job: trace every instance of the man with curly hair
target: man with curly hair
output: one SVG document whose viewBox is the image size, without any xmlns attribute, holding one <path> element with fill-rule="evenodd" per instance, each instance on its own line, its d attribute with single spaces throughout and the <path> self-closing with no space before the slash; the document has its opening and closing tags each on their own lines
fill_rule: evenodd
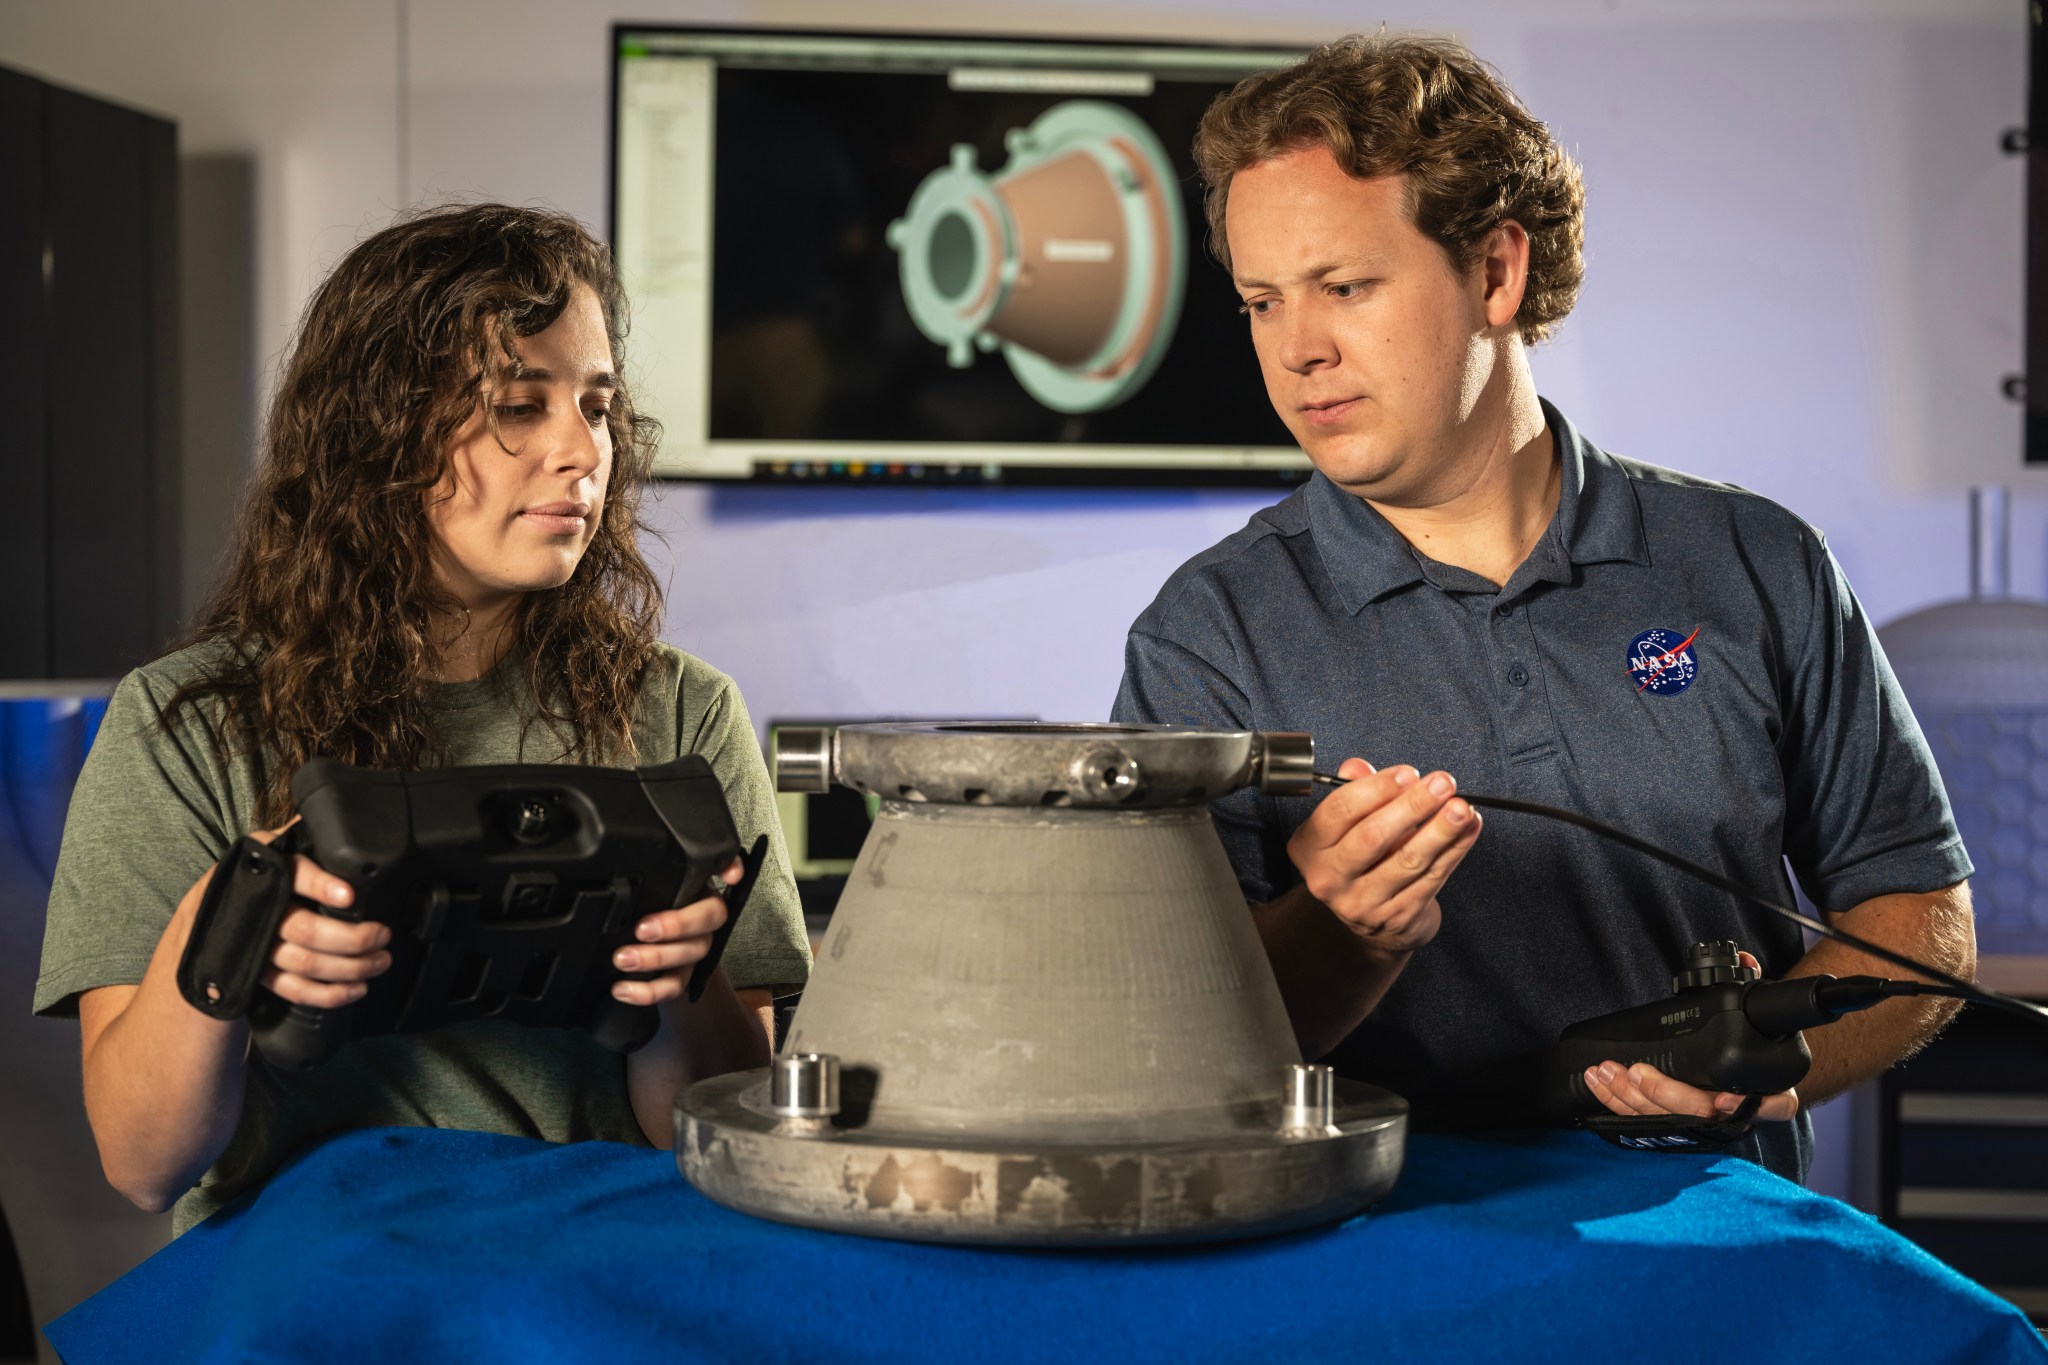
<svg viewBox="0 0 2048 1365">
<path fill-rule="evenodd" d="M 1240 793 L 1215 804 L 1217 822 L 1254 914 L 1305 1055 L 1408 1096 L 1418 1123 L 1454 1126 L 1531 1122 L 1537 1061 L 1565 1024 L 1663 995 L 1689 943 L 1737 939 L 1771 976 L 1888 971 L 1884 964 L 1827 942 L 1807 952 L 1796 928 L 1578 831 L 1512 814 L 1482 825 L 1451 774 L 1486 793 L 1566 807 L 1636 832 L 1765 893 L 1789 899 L 1787 871 L 1842 928 L 1963 976 L 1975 967 L 1965 856 L 1933 763 L 1866 618 L 1817 531 L 1757 495 L 1605 453 L 1536 393 L 1526 352 L 1570 312 L 1584 273 L 1580 170 L 1494 73 L 1452 40 L 1380 34 L 1328 44 L 1292 67 L 1250 77 L 1210 108 L 1196 137 L 1214 248 L 1236 283 L 1269 396 L 1317 470 L 1306 486 L 1179 570 L 1132 628 L 1115 716 L 1122 720 L 1313 732 L 1323 753 L 1345 754 L 1347 785 L 1319 800 Z M 1953 1006 L 1900 999 L 1813 1034 L 1814 1065 L 1801 1090 L 1768 1097 L 1738 1152 L 1803 1180 L 1812 1147 L 1806 1108 L 1876 1074 L 1932 1037 Z M 1589 1068 L 1588 1089 L 1617 1114 L 1728 1115 L 1742 1098 L 1694 1089 L 1646 1065 Z"/>
</svg>

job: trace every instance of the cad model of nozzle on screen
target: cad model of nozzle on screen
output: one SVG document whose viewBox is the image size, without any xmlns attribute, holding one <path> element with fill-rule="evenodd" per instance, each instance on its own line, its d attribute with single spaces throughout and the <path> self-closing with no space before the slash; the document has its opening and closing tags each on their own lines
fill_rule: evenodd
<svg viewBox="0 0 2048 1365">
<path fill-rule="evenodd" d="M 1185 289 L 1186 232 L 1170 158 L 1149 126 L 1121 106 L 1086 99 L 1058 103 L 1030 124 L 1007 132 L 1008 163 L 992 176 L 978 169 L 973 145 L 955 144 L 950 163 L 924 179 L 886 235 L 898 255 L 903 298 L 922 335 L 946 349 L 950 365 L 966 369 L 979 352 L 1001 351 L 1019 382 L 1036 400 L 1054 411 L 1079 414 L 1111 407 L 1136 393 L 1154 373 L 1174 335 Z"/>
</svg>

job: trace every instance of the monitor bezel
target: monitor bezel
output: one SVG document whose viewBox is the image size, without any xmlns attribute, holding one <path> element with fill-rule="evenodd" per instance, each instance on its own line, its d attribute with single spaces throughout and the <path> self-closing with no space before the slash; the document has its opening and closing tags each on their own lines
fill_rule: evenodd
<svg viewBox="0 0 2048 1365">
<path fill-rule="evenodd" d="M 964 473 L 911 478 L 832 470 L 801 478 L 756 471 L 745 477 L 682 472 L 655 467 L 651 479 L 716 488 L 750 487 L 977 488 L 1000 487 L 1060 488 L 1248 489 L 1284 492 L 1304 484 L 1315 472 L 1303 451 L 1283 446 L 1179 446 L 1189 451 L 1252 452 L 1270 458 L 1292 453 L 1299 461 L 1282 467 L 1061 465 L 1056 463 L 1011 464 L 1000 460 L 1004 445 L 976 444 L 974 450 L 993 453 L 999 473 L 991 477 L 963 460 Z M 605 245 L 616 254 L 619 207 L 619 102 L 624 37 L 629 34 L 668 35 L 770 35 L 780 38 L 863 38 L 1004 43 L 1084 48 L 1125 47 L 1136 49 L 1241 50 L 1254 44 L 1216 39 L 1173 39 L 1107 36 L 1064 36 L 1011 32 L 949 31 L 920 28 L 825 28 L 754 23 L 736 24 L 613 21 L 608 32 L 606 199 Z M 944 451 L 927 461 L 916 447 L 906 447 L 900 459 L 883 461 L 883 466 L 948 462 Z M 1016 449 L 1040 452 L 1060 443 L 1020 443 Z M 857 453 L 834 463 L 866 466 L 872 463 Z M 864 443 L 843 442 L 847 450 Z M 1133 453 L 1153 448 L 1132 446 Z"/>
</svg>

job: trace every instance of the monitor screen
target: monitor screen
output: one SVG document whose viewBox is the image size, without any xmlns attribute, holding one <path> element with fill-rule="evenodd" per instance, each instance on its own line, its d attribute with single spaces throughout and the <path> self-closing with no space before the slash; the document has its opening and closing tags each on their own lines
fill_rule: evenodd
<svg viewBox="0 0 2048 1365">
<path fill-rule="evenodd" d="M 634 309 L 628 355 L 643 406 L 666 427 L 658 474 L 695 479 L 855 482 L 1294 484 L 1310 467 L 1267 400 L 1235 290 L 1212 257 L 1190 147 L 1203 109 L 1245 74 L 1292 62 L 1299 52 L 1190 45 L 697 30 L 615 27 L 612 240 Z"/>
</svg>

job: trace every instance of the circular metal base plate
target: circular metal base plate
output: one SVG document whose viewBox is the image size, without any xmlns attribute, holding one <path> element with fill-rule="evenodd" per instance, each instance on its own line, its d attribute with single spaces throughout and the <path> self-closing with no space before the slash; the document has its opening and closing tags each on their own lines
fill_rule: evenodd
<svg viewBox="0 0 2048 1365">
<path fill-rule="evenodd" d="M 1399 1174 L 1405 1146 L 1407 1102 L 1375 1087 L 1339 1079 L 1334 1124 L 1322 1131 L 1282 1135 L 1277 1096 L 1269 1124 L 1190 1140 L 1112 1140 L 1068 1143 L 1037 1138 L 1009 1140 L 978 1134 L 888 1133 L 815 1121 L 781 1120 L 766 1111 L 767 1071 L 757 1070 L 708 1079 L 690 1088 L 676 1106 L 678 1168 L 703 1194 L 734 1209 L 776 1221 L 874 1236 L 936 1242 L 1055 1246 L 1167 1244 L 1263 1235 L 1331 1221 L 1359 1211 L 1389 1190 Z"/>
</svg>

